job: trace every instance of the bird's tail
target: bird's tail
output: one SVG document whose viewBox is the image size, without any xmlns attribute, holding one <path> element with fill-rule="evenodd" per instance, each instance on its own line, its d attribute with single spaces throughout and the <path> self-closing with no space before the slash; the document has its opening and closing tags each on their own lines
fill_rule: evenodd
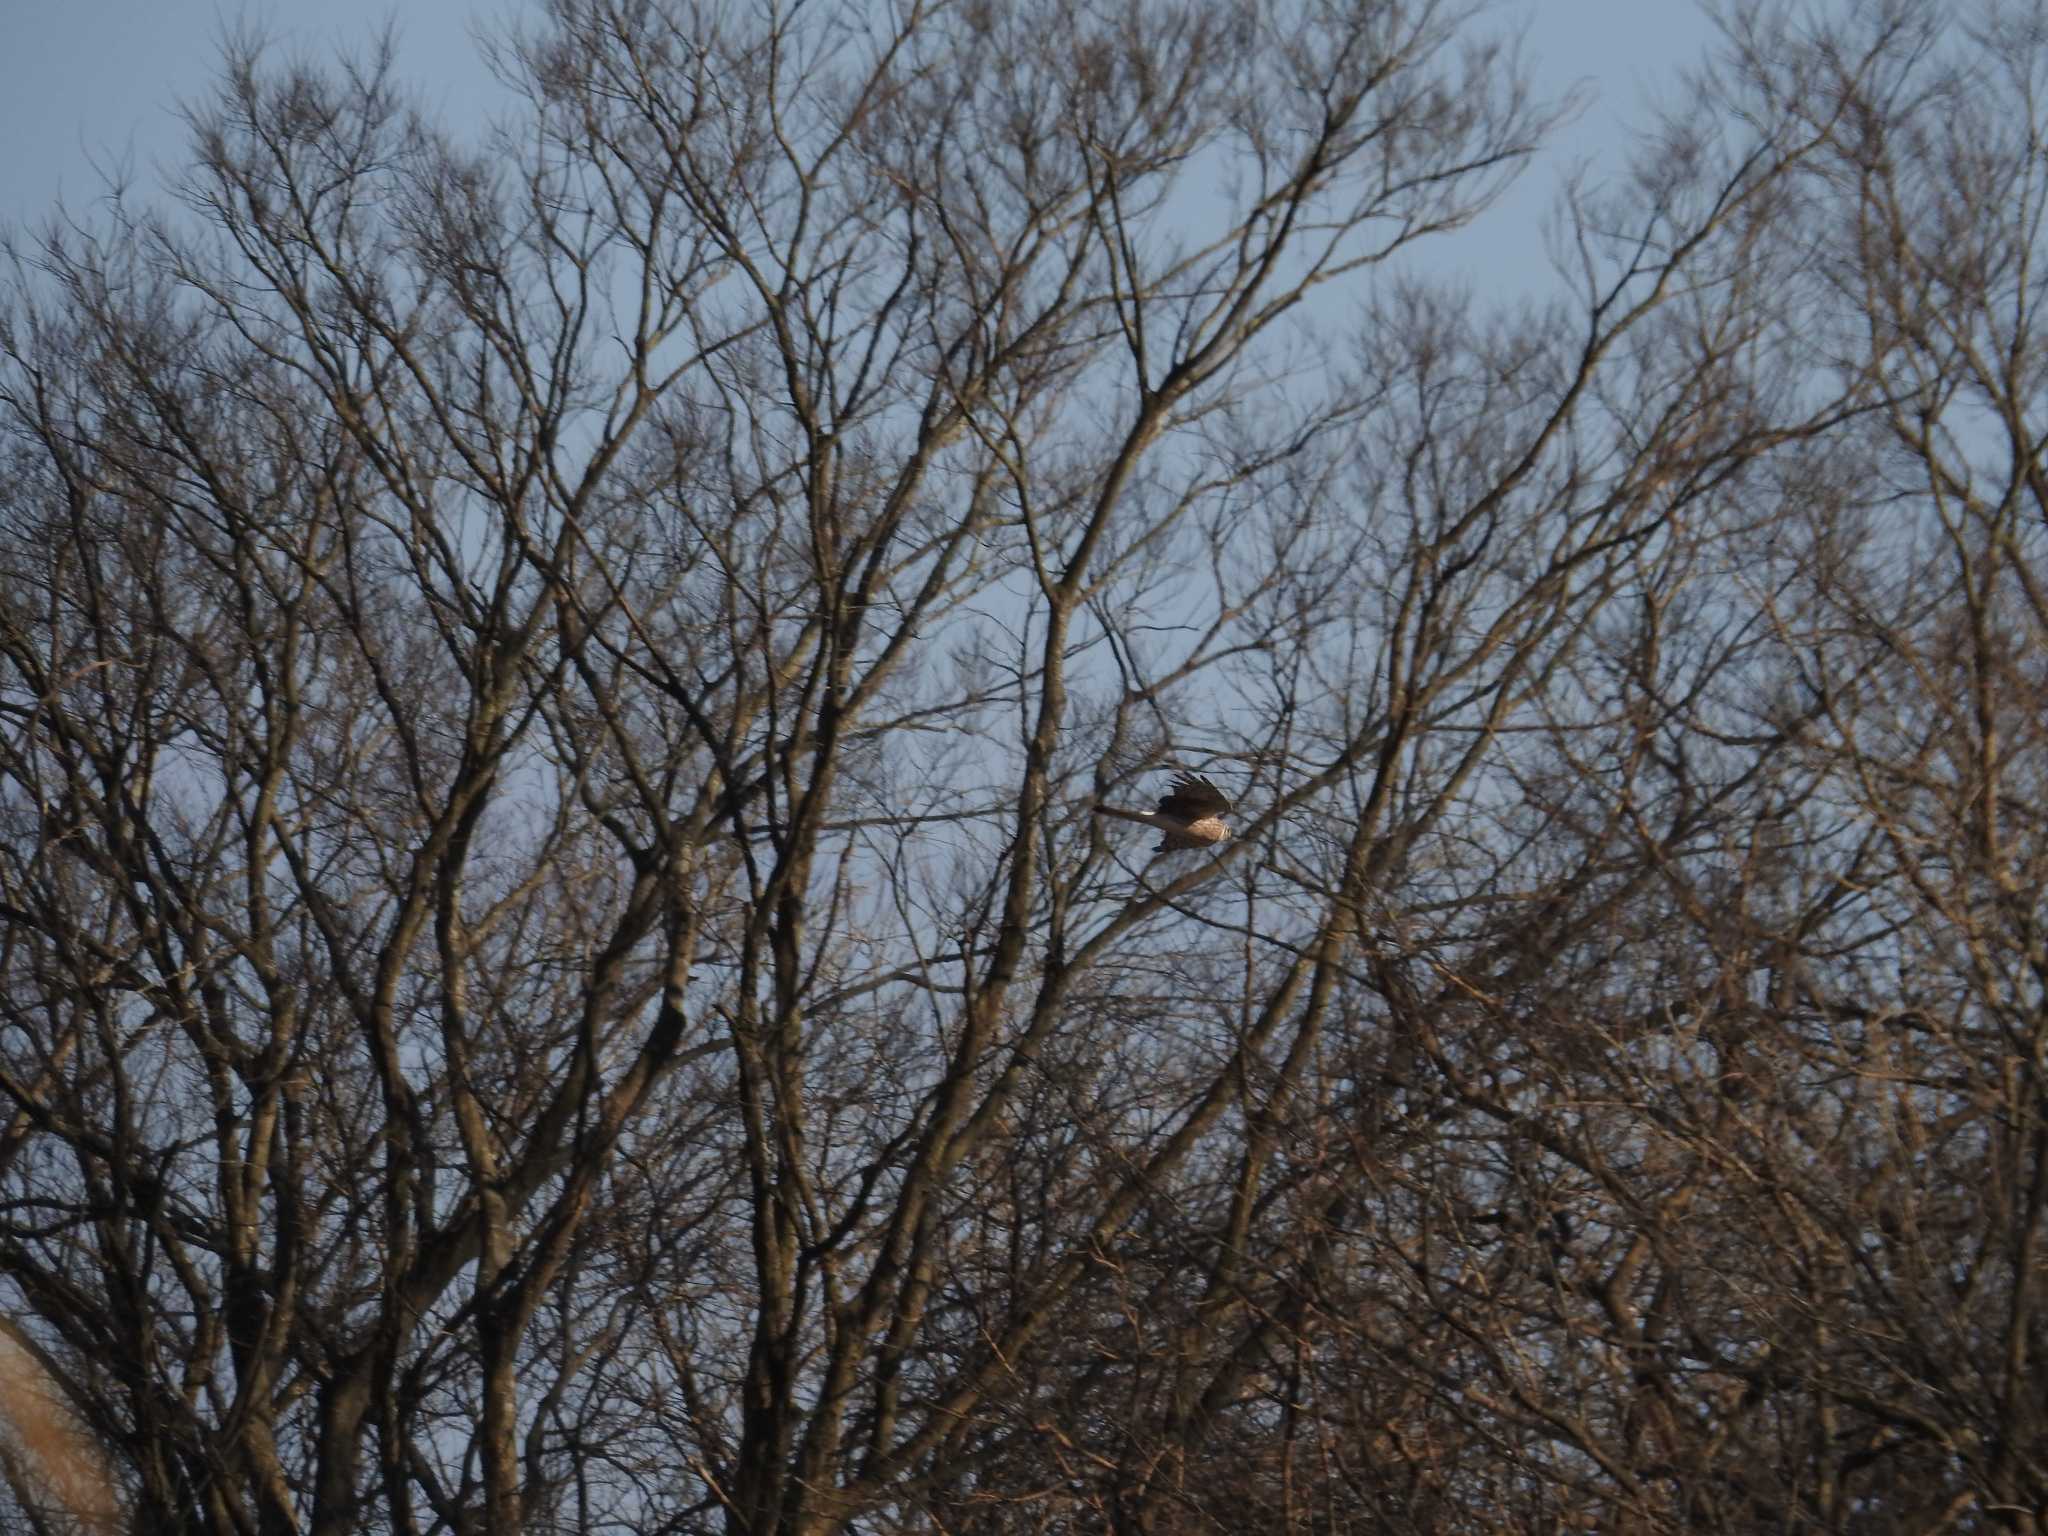
<svg viewBox="0 0 2048 1536">
<path fill-rule="evenodd" d="M 1155 813 L 1148 811 L 1135 811 L 1103 804 L 1097 804 L 1093 808 L 1095 814 L 1148 825 L 1153 824 Z"/>
</svg>

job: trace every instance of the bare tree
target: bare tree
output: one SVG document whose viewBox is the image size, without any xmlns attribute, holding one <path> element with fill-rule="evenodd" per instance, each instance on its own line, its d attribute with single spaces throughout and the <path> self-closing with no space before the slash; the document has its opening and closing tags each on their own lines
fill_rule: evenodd
<svg viewBox="0 0 2048 1536">
<path fill-rule="evenodd" d="M 2041 19 L 2024 6 L 1953 37 L 1912 4 L 1831 21 L 1732 16 L 1724 54 L 1616 184 L 1565 203 L 1553 305 L 1503 314 L 1417 275 L 1434 238 L 1479 214 L 1551 126 L 1485 11 L 1442 3 L 761 7 L 552 0 L 492 55 L 525 111 L 476 149 L 430 127 L 379 54 L 323 74 L 233 46 L 177 210 L 17 241 L 0 367 L 0 1275 L 6 1303 L 138 1530 L 439 1532 L 2036 1530 L 2042 1504 L 2040 862 L 2039 410 L 2031 297 Z M 1152 794 L 1185 768 L 1234 796 L 1232 843 L 1169 855 L 1090 810 Z M 45 1518 L 8 1462 L 23 1530 Z"/>
</svg>

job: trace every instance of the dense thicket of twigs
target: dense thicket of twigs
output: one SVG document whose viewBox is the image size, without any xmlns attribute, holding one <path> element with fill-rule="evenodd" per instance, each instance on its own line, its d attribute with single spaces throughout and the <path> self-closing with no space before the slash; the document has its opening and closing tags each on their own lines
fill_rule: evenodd
<svg viewBox="0 0 2048 1536">
<path fill-rule="evenodd" d="M 2041 1532 L 2048 1495 L 2048 934 L 2047 11 L 2028 0 L 1953 15 L 1930 0 L 1731 18 L 1717 64 L 1642 142 L 1630 176 L 1565 194 L 1546 307 L 1499 306 L 1431 279 L 1432 240 L 1480 212 L 1552 126 L 1488 13 L 1447 0 L 699 6 L 680 0 L 550 0 L 496 58 L 523 105 L 493 140 L 447 138 L 413 112 L 385 57 L 320 74 L 237 48 L 194 130 L 182 207 L 18 236 L 0 346 L 0 1303 L 41 1395 L 0 1439 L 1 1529 L 247 1532 Z M 1092 804 L 1143 804 L 1183 765 L 1238 799 L 1234 844 L 1166 858 Z M 114 1498 L 79 1492 L 96 1445 Z"/>
</svg>

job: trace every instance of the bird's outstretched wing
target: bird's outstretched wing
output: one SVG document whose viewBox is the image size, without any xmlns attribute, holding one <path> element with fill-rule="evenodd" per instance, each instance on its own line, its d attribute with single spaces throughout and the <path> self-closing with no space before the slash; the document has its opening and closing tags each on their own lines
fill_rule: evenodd
<svg viewBox="0 0 2048 1536">
<path fill-rule="evenodd" d="M 1158 804 L 1158 815 L 1188 824 L 1210 817 L 1228 814 L 1232 803 L 1205 777 L 1183 772 L 1176 777 L 1166 795 L 1162 796 Z"/>
</svg>

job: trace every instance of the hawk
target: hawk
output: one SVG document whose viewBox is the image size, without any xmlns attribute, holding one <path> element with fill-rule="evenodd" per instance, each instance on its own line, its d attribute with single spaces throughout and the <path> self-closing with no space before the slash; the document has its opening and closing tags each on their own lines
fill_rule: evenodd
<svg viewBox="0 0 2048 1536">
<path fill-rule="evenodd" d="M 1183 772 L 1174 779 L 1167 794 L 1161 797 L 1156 810 L 1137 811 L 1103 805 L 1093 807 L 1096 814 L 1158 827 L 1164 835 L 1154 852 L 1215 846 L 1229 839 L 1233 834 L 1221 818 L 1231 811 L 1231 802 L 1205 777 Z"/>
</svg>

